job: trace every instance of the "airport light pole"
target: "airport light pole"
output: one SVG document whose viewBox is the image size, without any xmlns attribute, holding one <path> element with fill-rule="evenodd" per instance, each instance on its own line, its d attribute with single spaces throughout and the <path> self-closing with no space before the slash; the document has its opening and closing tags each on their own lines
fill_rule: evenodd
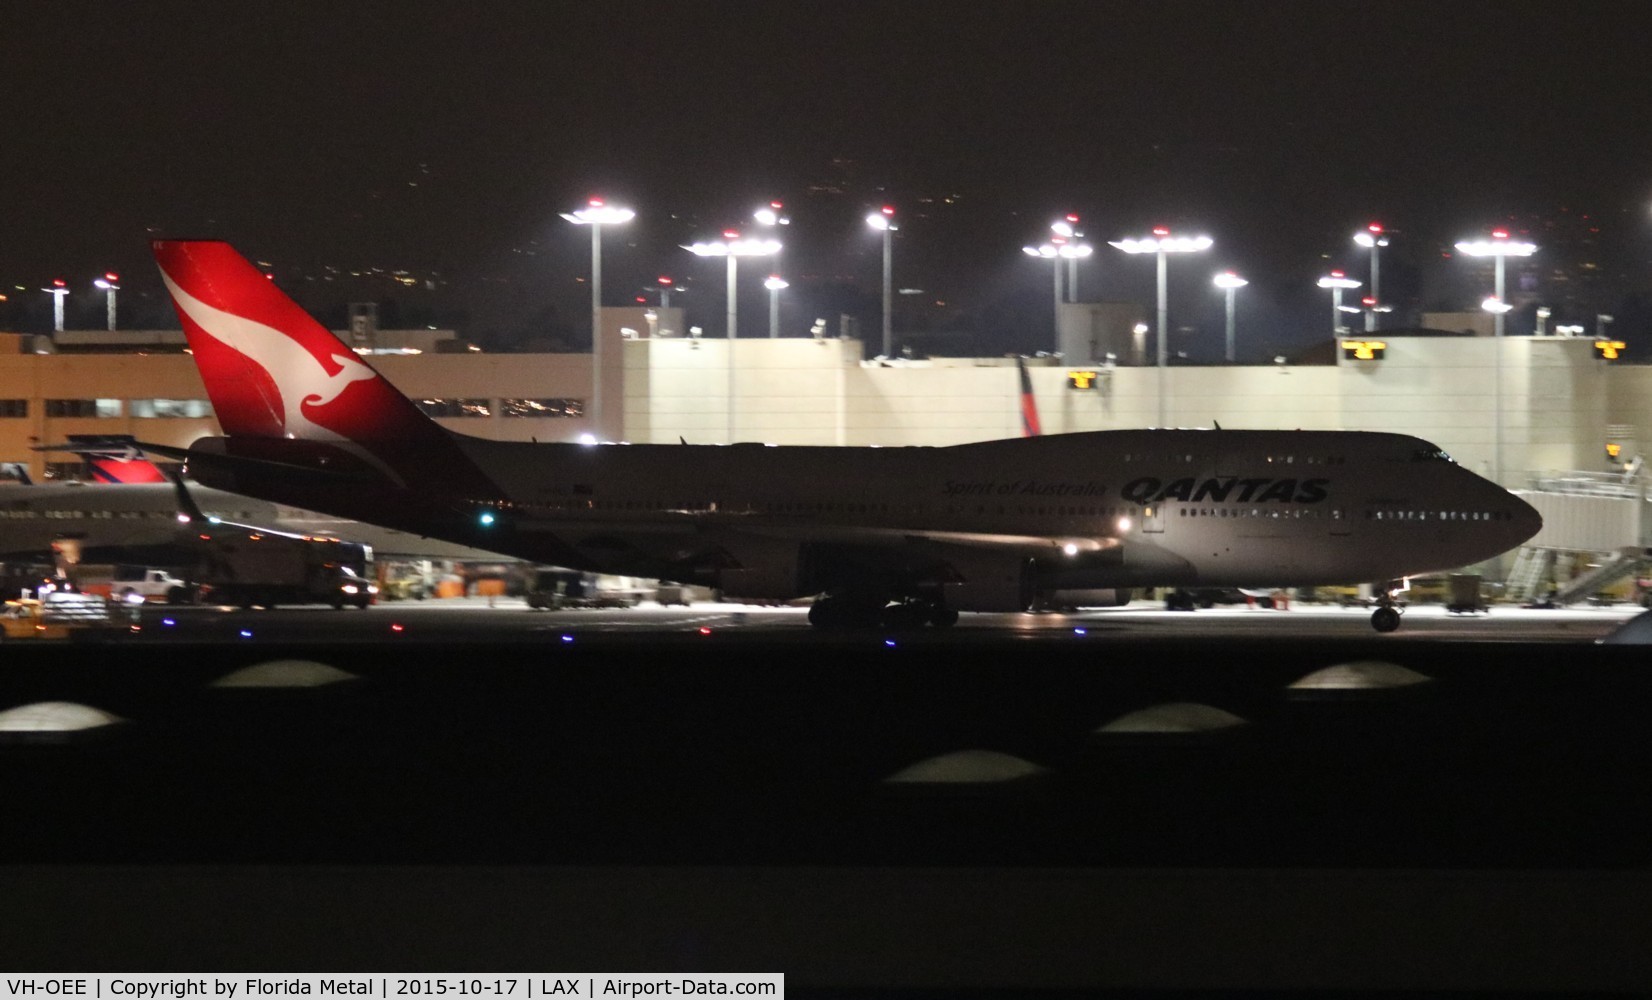
<svg viewBox="0 0 1652 1000">
<path fill-rule="evenodd" d="M 1110 241 L 1110 245 L 1130 254 L 1155 253 L 1157 260 L 1157 329 L 1156 362 L 1158 369 L 1158 422 L 1160 427 L 1166 426 L 1166 403 L 1167 327 L 1167 255 L 1173 253 L 1199 252 L 1210 248 L 1214 242 L 1209 236 L 1187 237 L 1173 237 L 1167 227 L 1155 227 L 1149 237 Z"/>
<path fill-rule="evenodd" d="M 1065 242 L 1064 237 L 1056 236 L 1051 242 L 1036 246 L 1023 246 L 1023 252 L 1029 256 L 1051 260 L 1053 264 L 1053 321 L 1055 332 L 1055 347 L 1059 349 L 1060 307 L 1064 300 L 1062 278 L 1063 260 L 1068 266 L 1069 295 L 1072 282 L 1076 281 L 1076 261 L 1089 257 L 1094 249 L 1088 245 Z"/>
<path fill-rule="evenodd" d="M 1330 289 L 1332 297 L 1332 317 L 1333 357 L 1336 364 L 1341 365 L 1341 352 L 1338 340 L 1346 330 L 1342 320 L 1343 309 L 1342 304 L 1342 291 L 1360 287 L 1361 283 L 1347 277 L 1342 270 L 1333 270 L 1327 275 L 1318 279 L 1317 284 L 1321 289 Z"/>
<path fill-rule="evenodd" d="M 728 342 L 727 377 L 728 405 L 727 431 L 729 443 L 733 443 L 735 411 L 735 375 L 734 342 L 737 336 L 737 260 L 743 256 L 772 256 L 781 250 L 781 242 L 769 239 L 742 238 L 737 230 L 726 230 L 721 240 L 693 243 L 682 248 L 700 257 L 726 257 L 727 306 L 726 319 L 726 338 Z"/>
<path fill-rule="evenodd" d="M 652 286 L 660 293 L 660 308 L 670 308 L 670 296 L 673 291 L 682 291 L 683 289 L 674 287 L 673 279 L 665 274 L 656 278 L 656 286 Z"/>
<path fill-rule="evenodd" d="M 771 275 L 764 281 L 764 287 L 769 290 L 769 335 L 772 340 L 778 338 L 779 320 L 779 294 L 781 290 L 789 287 L 789 283 L 784 280 L 778 275 Z"/>
<path fill-rule="evenodd" d="M 868 226 L 882 233 L 882 357 L 892 357 L 892 233 L 899 228 L 894 222 L 895 208 L 891 205 L 883 205 L 879 212 L 870 214 L 865 218 Z"/>
<path fill-rule="evenodd" d="M 592 394 L 589 424 L 597 434 L 601 435 L 603 427 L 601 307 L 601 230 L 604 225 L 617 225 L 630 221 L 636 214 L 630 209 L 607 205 L 602 198 L 590 198 L 586 207 L 567 213 L 560 213 L 563 219 L 573 224 L 590 226 L 592 239 Z"/>
<path fill-rule="evenodd" d="M 1231 364 L 1236 360 L 1235 312 L 1235 300 L 1236 290 L 1248 284 L 1247 280 L 1230 271 L 1214 275 L 1213 284 L 1225 292 L 1225 360 Z"/>
<path fill-rule="evenodd" d="M 1062 253 L 1067 262 L 1066 302 L 1078 303 L 1078 276 L 1077 267 L 1078 261 L 1086 258 L 1092 254 L 1092 248 L 1075 241 L 1082 240 L 1083 234 L 1076 227 L 1080 217 L 1076 214 L 1070 213 L 1050 225 L 1053 244 L 1083 247 L 1082 253 Z"/>
<path fill-rule="evenodd" d="M 102 278 L 94 281 L 95 286 L 106 291 L 107 327 L 109 331 L 116 331 L 116 294 L 120 286 L 118 285 L 119 275 L 113 272 L 107 272 Z"/>
<path fill-rule="evenodd" d="M 64 332 L 64 298 L 68 293 L 65 279 L 54 279 L 52 287 L 41 289 L 54 297 L 54 331 L 59 332 Z"/>
<path fill-rule="evenodd" d="M 1365 332 L 1374 332 L 1376 328 L 1376 314 L 1379 310 L 1380 295 L 1379 274 L 1379 249 L 1389 244 L 1384 228 L 1380 223 L 1373 222 L 1367 226 L 1366 230 L 1355 234 L 1353 238 L 1357 245 L 1370 249 L 1370 307 L 1365 316 Z"/>
<path fill-rule="evenodd" d="M 1493 256 L 1495 262 L 1494 281 L 1494 300 L 1507 306 L 1505 290 L 1505 259 L 1510 256 L 1523 257 L 1532 255 L 1537 249 L 1533 243 L 1512 240 L 1507 230 L 1499 229 L 1492 231 L 1492 240 L 1459 241 L 1454 247 L 1462 254 L 1477 257 Z M 1501 338 L 1505 331 L 1505 315 L 1511 307 L 1492 311 L 1494 319 L 1494 336 Z"/>
<path fill-rule="evenodd" d="M 1493 315 L 1496 331 L 1492 346 L 1494 354 L 1494 396 L 1492 481 L 1501 484 L 1503 464 L 1503 383 L 1502 328 L 1503 316 L 1513 308 L 1499 296 L 1484 298 L 1480 307 Z M 1501 272 L 1497 283 L 1501 288 Z"/>
</svg>

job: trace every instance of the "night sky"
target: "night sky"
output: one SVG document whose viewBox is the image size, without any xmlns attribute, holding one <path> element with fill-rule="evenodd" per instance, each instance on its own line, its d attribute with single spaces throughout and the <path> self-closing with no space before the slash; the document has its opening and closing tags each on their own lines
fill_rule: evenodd
<svg viewBox="0 0 1652 1000">
<path fill-rule="evenodd" d="M 1251 278 L 1240 311 L 1254 351 L 1280 349 L 1315 337 L 1328 309 L 1312 280 L 1334 266 L 1364 278 L 1367 259 L 1348 237 L 1374 218 L 1396 231 L 1383 261 L 1385 296 L 1403 309 L 1474 306 L 1481 294 L 1474 272 L 1440 252 L 1499 223 L 1563 218 L 1594 234 L 1606 279 L 1592 307 L 1624 310 L 1617 334 L 1637 335 L 1652 268 L 1652 89 L 1644 63 L 1652 5 L 1382 2 L 786 3 L 406 3 L 0 3 L 7 122 L 0 163 L 0 329 L 50 329 L 49 280 L 71 281 L 70 327 L 101 325 L 102 298 L 89 283 L 108 268 L 123 273 L 122 326 L 172 326 L 146 248 L 152 236 L 228 238 L 332 323 L 351 299 L 379 299 L 388 325 L 441 324 L 495 347 L 579 344 L 588 336 L 588 235 L 556 216 L 599 193 L 640 213 L 604 256 L 607 304 L 627 304 L 662 272 L 689 282 L 690 321 L 721 330 L 722 263 L 691 258 L 678 244 L 712 237 L 773 197 L 787 203 L 788 329 L 800 334 L 814 315 L 857 314 L 875 339 L 880 245 L 860 219 L 886 201 L 901 210 L 895 284 L 909 288 L 896 327 L 959 332 L 958 344 L 989 353 L 1049 347 L 1049 267 L 1020 254 L 1060 212 L 1077 211 L 1097 251 L 1080 291 L 1151 303 L 1152 265 L 1104 245 L 1159 223 L 1214 236 L 1214 250 L 1172 271 L 1172 321 L 1194 327 L 1193 353 L 1220 336 L 1220 300 L 1208 278 L 1230 266 Z M 767 332 L 757 274 L 742 301 L 742 332 Z M 404 271 L 410 288 L 368 270 Z"/>
</svg>

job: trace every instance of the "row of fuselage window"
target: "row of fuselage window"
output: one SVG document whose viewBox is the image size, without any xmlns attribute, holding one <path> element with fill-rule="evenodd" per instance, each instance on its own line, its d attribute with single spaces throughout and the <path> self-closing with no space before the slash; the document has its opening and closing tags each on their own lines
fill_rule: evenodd
<svg viewBox="0 0 1652 1000">
<path fill-rule="evenodd" d="M 926 505 L 902 505 L 824 502 L 792 502 L 734 505 L 708 501 L 692 501 L 674 504 L 640 501 L 575 500 L 570 502 L 528 505 L 534 512 L 587 511 L 644 512 L 698 512 L 744 514 L 900 513 L 923 514 L 932 512 Z M 953 505 L 936 509 L 933 513 L 1116 518 L 1151 518 L 1157 510 L 1153 507 L 1113 507 L 1077 506 L 1033 507 L 1022 505 Z M 1348 515 L 1344 509 L 1297 506 L 1231 508 L 1223 506 L 1177 506 L 1176 511 L 1179 517 L 1238 519 L 1345 520 Z M 1417 521 L 1478 521 L 1505 520 L 1512 516 L 1504 512 L 1470 511 L 1366 510 L 1366 520 Z"/>
<path fill-rule="evenodd" d="M 1271 465 L 1288 465 L 1301 464 L 1313 466 L 1337 466 L 1345 464 L 1345 456 L 1279 454 L 1261 456 L 1259 461 Z M 1126 463 L 1140 463 L 1185 464 L 1206 463 L 1210 455 L 1153 453 L 1124 453 L 1121 460 Z M 1230 455 L 1223 463 L 1246 467 L 1256 460 L 1248 458 L 1241 461 L 1234 461 Z"/>
<path fill-rule="evenodd" d="M 42 519 L 65 520 L 176 520 L 178 512 L 174 510 L 135 510 L 115 511 L 103 509 L 0 509 L 0 520 L 21 520 Z M 246 519 L 253 516 L 251 511 L 216 515 L 227 518 Z"/>
</svg>

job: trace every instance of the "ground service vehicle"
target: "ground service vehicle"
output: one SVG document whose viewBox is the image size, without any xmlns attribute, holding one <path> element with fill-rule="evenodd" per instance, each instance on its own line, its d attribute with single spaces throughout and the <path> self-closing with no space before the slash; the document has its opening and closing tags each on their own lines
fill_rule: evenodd
<svg viewBox="0 0 1652 1000">
<path fill-rule="evenodd" d="M 538 609 L 635 607 L 641 603 L 646 593 L 642 589 L 611 586 L 598 575 L 569 570 L 547 568 L 536 570 L 525 596 L 530 608 Z"/>
<path fill-rule="evenodd" d="M 68 639 L 104 636 L 115 631 L 116 626 L 111 618 L 107 601 L 101 596 L 68 591 L 47 592 L 37 599 L 23 599 L 8 601 L 0 608 L 0 635 L 7 641 L 38 639 Z"/>
<path fill-rule="evenodd" d="M 297 536 L 239 525 L 211 522 L 199 525 L 197 544 L 198 561 L 190 575 L 203 602 L 239 605 L 244 607 L 324 603 L 340 609 L 346 605 L 365 608 L 375 599 L 378 589 L 370 578 L 371 549 L 364 545 L 339 540 Z"/>
<path fill-rule="evenodd" d="M 162 601 L 173 604 L 190 603 L 193 598 L 193 587 L 185 580 L 175 575 L 168 569 L 138 565 L 117 565 L 110 567 L 80 565 L 73 568 L 72 573 L 78 587 L 87 592 L 106 592 L 111 599 L 125 603 L 142 603 L 148 601 Z"/>
</svg>

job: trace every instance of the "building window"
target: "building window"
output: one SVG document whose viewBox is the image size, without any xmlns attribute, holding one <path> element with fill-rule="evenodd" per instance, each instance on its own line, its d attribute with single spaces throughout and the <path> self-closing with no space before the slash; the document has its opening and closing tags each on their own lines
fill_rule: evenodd
<svg viewBox="0 0 1652 1000">
<path fill-rule="evenodd" d="M 85 463 L 82 459 L 72 461 L 49 461 L 45 463 L 44 474 L 45 479 L 54 481 L 81 480 L 85 472 Z"/>
<path fill-rule="evenodd" d="M 0 399 L 0 418 L 26 418 L 28 414 L 28 399 Z"/>
<path fill-rule="evenodd" d="M 135 418 L 204 418 L 212 416 L 211 404 L 204 399 L 185 399 L 147 398 L 130 400 L 130 414 Z"/>
<path fill-rule="evenodd" d="M 503 417 L 538 417 L 542 418 L 581 417 L 583 413 L 584 401 L 580 399 L 568 398 L 541 398 L 537 399 L 507 398 L 500 401 L 501 413 Z"/>
<path fill-rule="evenodd" d="M 117 399 L 46 399 L 46 416 L 52 418 L 117 418 L 121 416 L 121 401 Z"/>
<path fill-rule="evenodd" d="M 416 404 L 429 417 L 487 417 L 491 415 L 491 408 L 489 399 L 441 398 L 419 399 Z"/>
</svg>

